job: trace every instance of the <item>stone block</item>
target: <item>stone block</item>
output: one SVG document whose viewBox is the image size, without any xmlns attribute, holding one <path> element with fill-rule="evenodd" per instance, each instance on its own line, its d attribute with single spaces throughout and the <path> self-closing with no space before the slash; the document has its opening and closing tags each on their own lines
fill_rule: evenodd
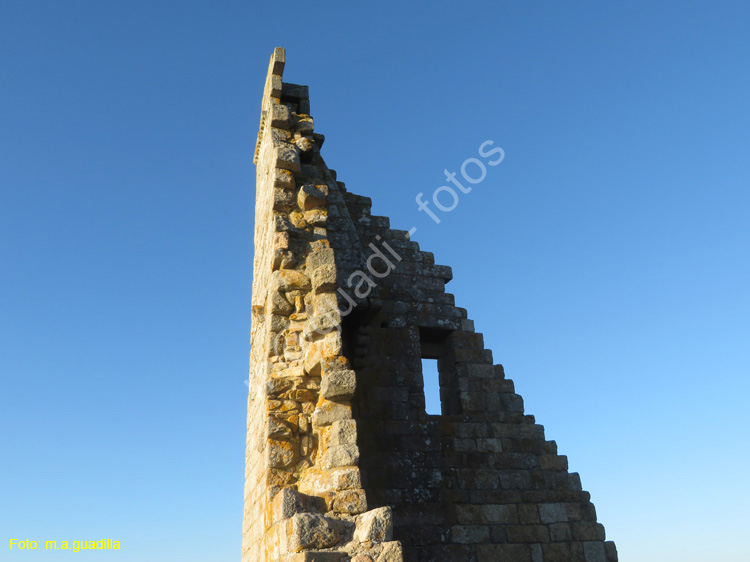
<svg viewBox="0 0 750 562">
<path fill-rule="evenodd" d="M 548 524 L 568 521 L 567 507 L 566 504 L 560 503 L 549 503 L 547 504 L 539 504 L 539 515 L 541 523 Z"/>
<path fill-rule="evenodd" d="M 278 487 L 279 491 L 283 488 L 292 484 L 294 480 L 294 475 L 290 472 L 278 469 L 271 469 L 267 475 L 266 482 L 270 487 Z"/>
<path fill-rule="evenodd" d="M 480 506 L 483 515 L 486 522 L 490 524 L 514 524 L 518 522 L 517 505 L 500 505 L 490 504 Z"/>
<path fill-rule="evenodd" d="M 335 266 L 335 257 L 334 250 L 330 248 L 320 248 L 309 253 L 306 259 L 306 265 L 308 270 L 312 270 L 327 265 Z"/>
<path fill-rule="evenodd" d="M 364 490 L 358 489 L 351 490 L 344 490 L 336 493 L 332 505 L 333 511 L 341 513 L 354 514 L 358 514 L 367 511 L 367 503 Z"/>
<path fill-rule="evenodd" d="M 304 184 L 300 189 L 297 198 L 298 206 L 304 211 L 325 207 L 327 202 L 327 195 L 320 189 L 314 185 L 310 184 Z"/>
<path fill-rule="evenodd" d="M 491 439 L 479 439 L 476 441 L 477 451 L 481 453 L 498 453 L 503 451 L 502 442 L 500 439 L 493 438 Z"/>
<path fill-rule="evenodd" d="M 306 135 L 312 135 L 314 130 L 314 122 L 313 118 L 308 115 L 300 116 L 297 123 L 295 130 L 301 134 Z M 301 114 L 306 112 L 299 111 L 297 112 Z"/>
<path fill-rule="evenodd" d="M 293 381 L 283 378 L 272 378 L 267 380 L 265 384 L 265 392 L 268 397 L 277 397 L 277 396 L 293 387 Z"/>
<path fill-rule="evenodd" d="M 269 68 L 270 73 L 273 75 L 277 75 L 282 76 L 285 64 L 285 49 L 280 47 L 276 47 L 271 57 Z"/>
<path fill-rule="evenodd" d="M 523 398 L 519 395 L 515 394 L 502 394 L 497 397 L 501 411 L 508 412 L 515 412 L 522 413 L 524 410 Z"/>
<path fill-rule="evenodd" d="M 271 138 L 273 142 L 290 142 L 292 138 L 291 132 L 282 128 L 270 127 L 269 130 Z"/>
<path fill-rule="evenodd" d="M 340 535 L 330 520 L 323 516 L 318 514 L 304 513 L 298 513 L 291 518 L 290 522 L 289 537 L 291 550 L 297 552 L 307 549 L 320 549 L 332 547 L 340 541 Z"/>
<path fill-rule="evenodd" d="M 519 489 L 521 490 L 531 488 L 531 479 L 529 471 L 523 470 L 501 470 L 499 476 L 501 488 L 508 490 Z"/>
<path fill-rule="evenodd" d="M 271 97 L 277 98 L 281 97 L 282 89 L 282 79 L 280 75 L 275 74 L 270 76 L 270 93 Z"/>
<path fill-rule="evenodd" d="M 360 514 L 356 520 L 356 527 L 354 533 L 354 539 L 361 543 L 378 543 L 391 541 L 393 533 L 393 519 L 391 507 L 382 507 Z"/>
<path fill-rule="evenodd" d="M 584 542 L 583 545 L 585 558 L 585 562 L 607 562 L 605 547 L 603 542 Z"/>
<path fill-rule="evenodd" d="M 283 96 L 286 98 L 295 99 L 293 100 L 308 99 L 309 97 L 309 87 L 306 85 L 302 85 L 285 82 L 283 86 Z"/>
<path fill-rule="evenodd" d="M 268 437 L 284 440 L 288 440 L 293 436 L 292 430 L 289 425 L 282 420 L 271 416 L 268 421 Z"/>
<path fill-rule="evenodd" d="M 459 481 L 461 488 L 465 489 L 486 490 L 490 490 L 498 488 L 499 482 L 498 475 L 498 471 L 490 469 L 463 469 L 458 472 Z"/>
<path fill-rule="evenodd" d="M 269 298 L 268 311 L 272 314 L 278 314 L 286 316 L 290 315 L 294 310 L 294 306 L 283 296 L 277 292 L 269 292 Z"/>
<path fill-rule="evenodd" d="M 507 528 L 508 541 L 512 543 L 545 543 L 550 541 L 548 528 L 543 525 L 509 525 Z"/>
<path fill-rule="evenodd" d="M 280 141 L 276 141 L 273 146 L 273 167 L 284 169 L 296 174 L 300 172 L 300 166 L 299 149 L 295 145 Z"/>
<path fill-rule="evenodd" d="M 403 562 L 404 558 L 402 546 L 400 542 L 396 541 L 393 541 L 384 543 L 376 562 Z"/>
<path fill-rule="evenodd" d="M 533 503 L 526 503 L 518 506 L 519 520 L 521 524 L 536 524 L 540 523 L 538 508 L 537 504 Z"/>
<path fill-rule="evenodd" d="M 605 538 L 605 532 L 602 525 L 594 522 L 576 522 L 571 524 L 572 533 L 574 540 L 587 541 L 603 541 Z"/>
<path fill-rule="evenodd" d="M 271 108 L 269 113 L 270 125 L 273 127 L 283 129 L 289 129 L 291 126 L 291 113 L 288 106 L 281 104 L 274 104 Z"/>
<path fill-rule="evenodd" d="M 477 553 L 477 562 L 534 562 L 532 558 L 531 549 L 529 545 L 506 544 L 490 544 L 486 545 L 479 545 L 476 547 Z"/>
<path fill-rule="evenodd" d="M 531 544 L 530 547 L 532 562 L 544 562 L 542 546 L 541 544 Z"/>
<path fill-rule="evenodd" d="M 558 523 L 550 525 L 550 538 L 552 542 L 559 542 L 570 541 L 572 538 L 571 530 L 569 525 L 565 523 Z"/>
<path fill-rule="evenodd" d="M 273 193 L 274 201 L 273 208 L 278 211 L 282 211 L 286 210 L 291 209 L 294 204 L 295 200 L 294 193 L 290 190 L 282 188 L 276 188 Z"/>
<path fill-rule="evenodd" d="M 356 445 L 357 441 L 357 424 L 355 420 L 349 419 L 351 420 L 340 420 L 333 423 L 328 433 L 327 440 L 327 445 L 330 447 L 344 446 L 351 445 Z"/>
<path fill-rule="evenodd" d="M 563 542 L 542 544 L 544 562 L 585 562 L 583 548 L 580 543 Z"/>
<path fill-rule="evenodd" d="M 276 523 L 282 520 L 290 518 L 304 510 L 304 503 L 300 494 L 291 488 L 283 488 L 274 498 L 271 507 L 273 516 L 272 517 L 273 522 Z"/>
<path fill-rule="evenodd" d="M 310 153 L 317 150 L 317 146 L 311 138 L 305 137 L 295 139 L 294 143 L 299 149 L 302 154 Z"/>
<path fill-rule="evenodd" d="M 575 490 L 582 491 L 582 486 L 580 476 L 578 473 L 569 473 L 568 476 L 568 485 L 571 490 Z"/>
<path fill-rule="evenodd" d="M 354 371 L 350 370 L 345 370 L 328 374 L 323 377 L 321 384 L 321 397 L 331 400 L 347 400 L 353 397 L 356 387 L 356 375 Z"/>
<path fill-rule="evenodd" d="M 352 417 L 351 408 L 349 404 L 325 400 L 314 411 L 312 419 L 314 426 L 321 427 L 329 425 L 338 420 L 351 419 Z"/>
<path fill-rule="evenodd" d="M 324 341 L 315 341 L 306 347 L 303 361 L 304 369 L 310 376 L 321 376 L 321 363 L 326 352 L 326 346 Z"/>
<path fill-rule="evenodd" d="M 566 456 L 558 455 L 541 455 L 540 458 L 540 464 L 542 469 L 547 470 L 557 470 L 564 471 L 568 469 L 568 461 Z"/>
<path fill-rule="evenodd" d="M 274 168 L 272 172 L 273 176 L 273 185 L 280 188 L 287 189 L 293 189 L 295 186 L 295 181 L 293 173 L 289 170 L 286 169 Z"/>
<path fill-rule="evenodd" d="M 310 290 L 311 286 L 310 279 L 304 273 L 294 270 L 288 270 L 284 269 L 275 271 L 271 274 L 271 281 L 270 285 L 272 290 L 286 292 L 297 290 L 305 291 Z"/>
<path fill-rule="evenodd" d="M 320 461 L 321 467 L 325 468 L 329 468 L 349 466 L 353 466 L 357 464 L 359 460 L 359 450 L 356 445 L 341 445 L 327 448 L 321 456 Z"/>
<path fill-rule="evenodd" d="M 618 562 L 618 556 L 615 543 L 611 541 L 606 541 L 604 544 L 607 562 Z"/>
<path fill-rule="evenodd" d="M 361 488 L 361 478 L 359 468 L 355 467 L 338 467 L 324 470 L 319 468 L 309 469 L 303 473 L 298 483 L 298 489 L 303 494 L 320 496 L 340 490 Z"/>
<path fill-rule="evenodd" d="M 451 538 L 454 543 L 461 544 L 473 544 L 489 542 L 490 538 L 489 527 L 485 525 L 455 525 L 451 527 Z"/>
<path fill-rule="evenodd" d="M 276 468 L 282 468 L 289 467 L 295 464 L 299 458 L 299 449 L 298 444 L 286 441 L 281 441 L 270 439 L 268 443 L 269 466 Z"/>
<path fill-rule="evenodd" d="M 332 292 L 336 290 L 337 284 L 337 271 L 335 266 L 331 265 L 326 265 L 317 268 L 312 271 L 312 284 L 313 290 L 317 293 Z"/>
</svg>

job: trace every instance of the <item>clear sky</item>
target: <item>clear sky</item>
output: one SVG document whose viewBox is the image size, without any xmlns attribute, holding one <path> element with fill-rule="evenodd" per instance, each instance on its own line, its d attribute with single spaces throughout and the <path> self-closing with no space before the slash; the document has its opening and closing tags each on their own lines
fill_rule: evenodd
<svg viewBox="0 0 750 562">
<path fill-rule="evenodd" d="M 448 288 L 465 308 L 537 419 L 577 470 L 624 562 L 748 562 L 750 313 L 748 153 L 750 149 L 749 6 L 743 2 L 319 2 L 3 0 L 0 5 L 0 511 L 0 560 L 238 561 L 240 554 L 250 310 L 254 181 L 253 153 L 267 60 L 275 46 L 287 47 L 286 80 L 309 85 L 316 130 L 328 136 L 322 153 L 351 191 L 373 197 L 375 214 L 389 215 L 393 228 L 418 228 L 414 239 L 455 271 Z M 416 193 L 430 194 L 488 139 L 507 155 L 438 225 L 416 209 Z M 121 540 L 117 554 L 7 551 L 10 539 Z"/>
</svg>

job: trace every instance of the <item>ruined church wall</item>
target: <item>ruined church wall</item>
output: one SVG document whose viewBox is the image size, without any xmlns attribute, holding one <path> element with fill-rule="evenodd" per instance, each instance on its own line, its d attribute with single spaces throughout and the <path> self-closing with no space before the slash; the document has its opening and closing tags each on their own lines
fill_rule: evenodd
<svg viewBox="0 0 750 562">
<path fill-rule="evenodd" d="M 559 562 L 616 562 L 614 544 L 606 541 L 587 492 L 582 491 L 577 474 L 568 474 L 567 461 L 534 418 L 524 413 L 523 402 L 470 321 L 444 287 L 453 276 L 450 267 L 436 265 L 433 254 L 421 250 L 405 231 L 392 229 L 386 217 L 372 216 L 370 199 L 350 193 L 319 155 L 324 137 L 314 132 L 307 87 L 282 82 L 285 52 L 278 48 L 271 59 L 263 97 L 261 124 L 256 150 L 257 184 L 243 552 L 243 562 Z M 421 358 L 438 360 L 442 415 L 426 414 Z"/>
</svg>

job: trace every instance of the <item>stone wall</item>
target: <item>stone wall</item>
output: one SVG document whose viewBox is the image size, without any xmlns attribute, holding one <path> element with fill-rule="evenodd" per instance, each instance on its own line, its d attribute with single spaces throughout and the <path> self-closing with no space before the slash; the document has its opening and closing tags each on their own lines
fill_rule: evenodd
<svg viewBox="0 0 750 562">
<path fill-rule="evenodd" d="M 243 562 L 436 562 L 440 561 L 485 562 L 500 560 L 514 562 L 616 562 L 615 544 L 606 541 L 589 496 L 539 424 L 523 411 L 523 401 L 483 343 L 465 312 L 444 289 L 452 275 L 450 267 L 435 265 L 432 253 L 421 251 L 405 231 L 391 229 L 387 218 L 370 215 L 371 200 L 348 192 L 319 154 L 324 137 L 314 132 L 307 87 L 283 83 L 284 50 L 276 49 L 271 59 L 263 97 L 261 124 L 255 156 L 257 177 L 252 336 L 243 545 Z M 437 359 L 440 375 L 442 416 L 425 413 L 421 358 Z"/>
<path fill-rule="evenodd" d="M 366 494 L 361 485 L 356 423 L 352 418 L 351 401 L 357 378 L 342 350 L 342 317 L 335 291 L 347 268 L 361 261 L 362 250 L 334 174 L 327 169 L 318 152 L 324 138 L 314 133 L 306 87 L 281 83 L 285 52 L 276 48 L 270 62 L 263 98 L 261 123 L 255 155 L 257 170 L 256 217 L 247 439 L 243 562 L 337 562 L 347 560 L 373 560 L 379 562 L 402 562 L 401 545 L 392 540 L 392 515 L 389 507 L 368 511 Z"/>
</svg>

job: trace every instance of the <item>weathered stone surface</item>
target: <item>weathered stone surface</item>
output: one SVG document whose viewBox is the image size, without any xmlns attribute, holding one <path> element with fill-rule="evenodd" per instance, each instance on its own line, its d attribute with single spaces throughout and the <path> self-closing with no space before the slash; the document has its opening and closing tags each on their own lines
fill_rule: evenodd
<svg viewBox="0 0 750 562">
<path fill-rule="evenodd" d="M 267 396 L 274 398 L 293 387 L 293 383 L 291 380 L 280 378 L 272 378 L 267 380 L 265 386 Z"/>
<path fill-rule="evenodd" d="M 280 97 L 282 92 L 282 80 L 280 75 L 269 75 L 270 85 L 270 97 Z"/>
<path fill-rule="evenodd" d="M 323 364 L 333 359 L 341 353 L 341 339 L 337 332 L 326 333 L 323 339 L 313 342 L 308 345 L 304 355 L 304 369 L 311 375 L 316 377 L 321 376 Z"/>
<path fill-rule="evenodd" d="M 288 423 L 284 421 L 273 417 L 269 419 L 269 423 L 268 436 L 272 438 L 281 439 L 288 439 L 292 437 L 292 430 Z"/>
<path fill-rule="evenodd" d="M 328 434 L 327 447 L 348 446 L 354 446 L 357 442 L 357 426 L 355 420 L 339 420 L 332 424 Z"/>
<path fill-rule="evenodd" d="M 558 523 L 550 525 L 550 540 L 553 542 L 559 542 L 570 541 L 572 538 L 571 530 L 569 525 L 565 523 Z"/>
<path fill-rule="evenodd" d="M 273 515 L 272 519 L 274 523 L 292 517 L 298 513 L 302 512 L 304 508 L 304 502 L 298 492 L 290 488 L 284 488 L 275 496 L 272 505 L 272 511 Z"/>
<path fill-rule="evenodd" d="M 312 548 L 317 549 L 331 547 L 339 542 L 339 534 L 329 520 L 325 517 L 321 515 L 309 513 L 295 514 L 291 520 L 291 525 L 290 544 L 293 551 L 298 552 L 304 549 L 308 549 Z"/>
<path fill-rule="evenodd" d="M 300 116 L 296 126 L 296 131 L 304 135 L 308 135 L 313 133 L 314 127 L 314 122 L 312 118 L 308 115 L 304 116 Z"/>
<path fill-rule="evenodd" d="M 274 161 L 277 168 L 288 170 L 293 173 L 298 173 L 300 170 L 299 148 L 292 144 L 281 141 L 276 141 L 273 146 Z"/>
<path fill-rule="evenodd" d="M 298 271 L 285 269 L 274 271 L 271 275 L 271 287 L 277 291 L 287 292 L 297 290 L 304 291 L 309 290 L 311 286 L 309 278 L 303 273 Z"/>
<path fill-rule="evenodd" d="M 284 105 L 277 104 L 272 106 L 270 117 L 272 127 L 277 127 L 283 129 L 288 129 L 291 124 L 291 113 L 288 107 Z"/>
<path fill-rule="evenodd" d="M 335 266 L 335 254 L 333 248 L 322 248 L 314 250 L 308 254 L 306 261 L 307 270 L 315 270 L 322 267 L 329 266 Z"/>
<path fill-rule="evenodd" d="M 300 189 L 298 195 L 298 204 L 301 209 L 305 211 L 324 207 L 326 204 L 327 195 L 322 190 L 315 186 L 310 184 L 305 184 Z"/>
<path fill-rule="evenodd" d="M 381 507 L 361 514 L 357 518 L 354 539 L 361 543 L 366 543 L 371 542 L 378 543 L 391 541 L 393 534 L 393 519 L 391 507 Z"/>
<path fill-rule="evenodd" d="M 303 137 L 296 140 L 295 144 L 301 152 L 309 152 L 315 150 L 317 150 L 317 146 L 311 138 Z M 302 205 L 299 206 L 304 208 Z"/>
<path fill-rule="evenodd" d="M 348 400 L 353 396 L 356 389 L 356 372 L 349 370 L 334 372 L 323 377 L 321 385 L 321 396 L 331 400 Z"/>
<path fill-rule="evenodd" d="M 290 170 L 278 168 L 273 169 L 273 186 L 287 189 L 291 189 L 295 187 L 295 182 L 293 173 Z"/>
<path fill-rule="evenodd" d="M 403 551 L 401 543 L 397 541 L 392 541 L 384 544 L 380 554 L 375 562 L 403 562 Z"/>
<path fill-rule="evenodd" d="M 294 194 L 290 190 L 279 188 L 274 190 L 274 199 L 273 208 L 278 211 L 281 211 L 292 208 L 295 200 Z"/>
<path fill-rule="evenodd" d="M 287 316 L 294 311 L 294 306 L 283 296 L 277 292 L 269 293 L 269 298 L 268 311 L 272 314 L 277 314 Z"/>
<path fill-rule="evenodd" d="M 297 462 L 298 458 L 298 446 L 294 443 L 286 441 L 270 440 L 268 441 L 269 459 L 269 466 L 277 468 L 282 468 L 291 466 Z"/>
<path fill-rule="evenodd" d="M 361 479 L 359 469 L 355 467 L 340 467 L 323 470 L 317 469 L 310 469 L 304 472 L 299 481 L 299 491 L 304 494 L 314 496 L 321 496 L 340 490 L 361 488 Z"/>
<path fill-rule="evenodd" d="M 331 265 L 327 265 L 318 268 L 313 271 L 312 278 L 312 284 L 313 288 L 316 293 L 333 292 L 337 287 L 337 271 L 335 266 Z"/>
<path fill-rule="evenodd" d="M 351 407 L 347 404 L 343 404 L 338 402 L 324 401 L 314 411 L 312 420 L 314 425 L 320 427 L 329 425 L 339 420 L 347 419 L 351 419 Z"/>
<path fill-rule="evenodd" d="M 362 513 L 367 510 L 367 502 L 364 490 L 358 489 L 354 489 L 352 490 L 344 490 L 336 493 L 334 499 L 332 507 L 334 511 L 349 514 L 355 514 Z"/>
<path fill-rule="evenodd" d="M 557 503 L 558 504 L 539 504 L 539 515 L 541 523 L 555 523 L 568 521 L 567 509 L 566 505 Z"/>
<path fill-rule="evenodd" d="M 276 47 L 271 57 L 271 62 L 269 72 L 269 74 L 281 76 L 283 72 L 285 64 L 285 49 L 278 47 Z"/>
<path fill-rule="evenodd" d="M 320 465 L 325 468 L 342 467 L 356 465 L 359 460 L 359 450 L 355 445 L 332 446 L 325 450 L 320 460 Z"/>
</svg>

